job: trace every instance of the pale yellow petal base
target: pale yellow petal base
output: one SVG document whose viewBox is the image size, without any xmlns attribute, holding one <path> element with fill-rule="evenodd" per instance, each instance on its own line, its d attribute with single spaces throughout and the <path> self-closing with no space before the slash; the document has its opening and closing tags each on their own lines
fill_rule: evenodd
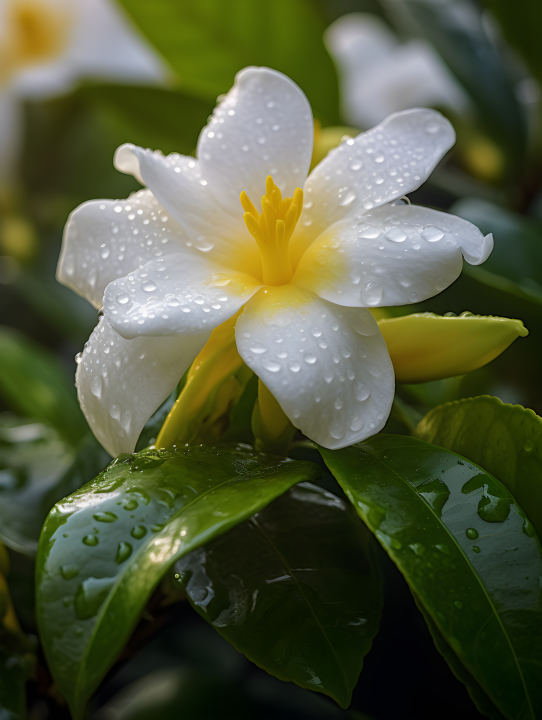
<svg viewBox="0 0 542 720">
<path fill-rule="evenodd" d="M 488 316 L 477 316 L 467 313 L 457 316 L 440 316 L 430 313 L 424 313 L 379 320 L 378 324 L 386 343 L 394 366 L 397 383 L 420 383 L 462 375 L 486 365 L 508 348 L 516 338 L 528 336 L 528 331 L 520 320 Z"/>
</svg>

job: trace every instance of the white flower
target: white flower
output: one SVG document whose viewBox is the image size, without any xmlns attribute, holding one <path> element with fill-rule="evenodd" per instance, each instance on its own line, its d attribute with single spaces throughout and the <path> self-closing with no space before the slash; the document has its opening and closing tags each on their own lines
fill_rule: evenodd
<svg viewBox="0 0 542 720">
<path fill-rule="evenodd" d="M 313 122 L 310 107 L 302 91 L 284 75 L 266 68 L 247 68 L 238 74 L 233 89 L 221 101 L 199 139 L 196 159 L 175 154 L 168 156 L 126 144 L 117 150 L 116 167 L 135 176 L 148 186 L 124 201 L 96 200 L 76 208 L 67 225 L 57 278 L 105 312 L 83 353 L 76 375 L 80 404 L 97 438 L 113 454 L 131 451 L 146 420 L 172 390 L 213 329 L 243 308 L 235 328 L 238 353 L 271 391 L 290 420 L 310 438 L 329 448 L 343 447 L 378 432 L 386 421 L 394 395 L 393 369 L 384 340 L 368 308 L 419 302 L 440 292 L 460 275 L 463 255 L 472 265 L 484 262 L 492 248 L 492 238 L 460 218 L 429 209 L 392 202 L 421 185 L 456 139 L 451 124 L 437 112 L 420 108 L 392 115 L 378 126 L 339 146 L 307 176 L 312 154 Z M 267 187 L 262 223 L 258 211 Z M 294 202 L 281 201 L 279 190 Z"/>
<path fill-rule="evenodd" d="M 29 98 L 45 98 L 68 92 L 79 78 L 88 77 L 128 82 L 158 83 L 166 79 L 167 71 L 162 60 L 130 24 L 112 0 L 0 0 L 0 183 L 11 180 L 20 142 L 20 132 L 22 123 L 20 101 Z"/>
<path fill-rule="evenodd" d="M 347 122 L 360 127 L 371 127 L 392 113 L 412 107 L 424 106 L 448 108 L 458 113 L 466 113 L 470 104 L 468 96 L 430 44 L 422 40 L 414 40 L 401 44 L 385 23 L 376 16 L 366 13 L 353 13 L 339 18 L 327 29 L 324 37 L 327 48 L 337 64 L 341 82 L 343 113 Z"/>
</svg>

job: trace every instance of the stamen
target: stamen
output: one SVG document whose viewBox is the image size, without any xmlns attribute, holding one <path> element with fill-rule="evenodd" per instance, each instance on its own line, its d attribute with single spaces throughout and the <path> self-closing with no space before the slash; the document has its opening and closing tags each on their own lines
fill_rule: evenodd
<svg viewBox="0 0 542 720">
<path fill-rule="evenodd" d="M 266 178 L 266 193 L 261 200 L 262 211 L 260 214 L 244 190 L 240 196 L 241 204 L 245 212 L 243 217 L 248 230 L 257 242 L 261 253 L 263 272 L 263 283 L 271 285 L 280 285 L 288 283 L 291 279 L 292 273 L 289 251 L 289 243 L 301 214 L 303 205 L 303 191 L 300 187 L 295 190 L 293 198 L 283 198 L 280 189 L 275 184 L 271 176 Z"/>
</svg>

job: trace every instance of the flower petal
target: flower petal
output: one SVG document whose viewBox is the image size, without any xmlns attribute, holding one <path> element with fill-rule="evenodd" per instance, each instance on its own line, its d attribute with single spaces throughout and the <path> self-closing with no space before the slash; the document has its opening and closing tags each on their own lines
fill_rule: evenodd
<svg viewBox="0 0 542 720">
<path fill-rule="evenodd" d="M 384 426 L 392 404 L 394 392 L 394 377 L 392 364 L 384 341 L 375 321 L 367 310 L 344 308 L 320 299 L 312 293 L 292 285 L 262 289 L 246 306 L 236 325 L 236 338 L 239 352 L 245 362 L 260 378 L 277 400 L 292 423 L 311 439 L 330 449 L 340 448 L 362 440 L 378 432 Z"/>
<path fill-rule="evenodd" d="M 341 305 L 367 307 L 402 305 L 422 301 L 444 290 L 460 275 L 462 267 L 462 254 L 470 264 L 479 264 L 487 258 L 493 247 L 492 235 L 485 237 L 474 225 L 456 216 L 417 206 L 405 205 L 386 205 L 363 215 L 361 223 L 353 224 L 352 220 L 344 220 L 329 228 L 305 252 L 294 276 L 295 282 L 311 290 L 323 298 Z"/>
<path fill-rule="evenodd" d="M 187 337 L 148 338 L 124 339 L 115 332 L 106 319 L 102 318 L 87 343 L 76 372 L 76 384 L 81 408 L 95 436 L 108 452 L 114 457 L 121 453 L 132 452 L 142 429 L 149 418 L 172 391 L 190 364 L 208 339 L 209 333 Z"/>
<path fill-rule="evenodd" d="M 477 316 L 467 312 L 458 317 L 440 316 L 430 313 L 423 313 L 381 320 L 378 324 L 385 340 L 394 366 L 397 382 L 412 383 L 425 382 L 463 375 L 487 364 L 497 357 L 519 337 L 524 337 L 529 334 L 521 321 L 508 318 Z"/>
<path fill-rule="evenodd" d="M 428 109 L 412 109 L 394 114 L 372 129 L 344 142 L 334 150 L 313 170 L 305 185 L 305 206 L 299 225 L 299 231 L 292 241 L 292 248 L 294 263 L 310 242 L 337 221 L 362 215 L 374 208 L 390 202 L 418 188 L 429 176 L 440 160 L 455 142 L 455 132 L 449 121 L 436 111 Z"/>
<path fill-rule="evenodd" d="M 261 273 L 261 262 L 257 246 L 247 230 L 243 220 L 243 212 L 238 196 L 236 206 L 225 210 L 217 201 L 197 159 L 173 153 L 165 158 L 161 153 L 126 144 L 117 149 L 114 162 L 117 169 L 133 175 L 144 182 L 162 204 L 173 216 L 185 231 L 194 246 L 204 252 L 212 251 L 221 262 L 246 272 Z"/>
<path fill-rule="evenodd" d="M 129 275 L 114 281 L 107 288 L 104 295 L 104 314 L 117 332 L 127 339 L 141 336 L 159 336 L 172 334 L 189 335 L 210 331 L 235 314 L 260 287 L 257 281 L 252 277 L 217 264 L 211 259 L 194 251 L 174 254 L 152 260 Z"/>
<path fill-rule="evenodd" d="M 72 212 L 65 228 L 62 249 L 57 270 L 57 280 L 88 300 L 97 308 L 102 308 L 104 290 L 110 282 L 125 275 L 150 260 L 167 252 L 178 251 L 185 246 L 188 239 L 178 224 L 171 218 L 149 190 L 141 190 L 126 200 L 97 200 L 84 203 Z"/>
<path fill-rule="evenodd" d="M 325 31 L 324 40 L 327 48 L 337 64 L 342 88 L 343 115 L 348 122 L 359 127 L 371 128 L 391 113 L 413 107 L 426 106 L 450 108 L 456 112 L 463 112 L 468 108 L 469 102 L 465 92 L 437 53 L 429 43 L 416 39 L 399 46 L 397 38 L 384 21 L 371 13 L 353 13 L 339 18 Z"/>
<path fill-rule="evenodd" d="M 265 193 L 265 179 L 270 174 L 285 196 L 292 197 L 296 187 L 302 187 L 309 170 L 313 146 L 313 120 L 310 105 L 305 95 L 295 83 L 282 73 L 263 67 L 249 67 L 238 73 L 233 87 L 214 111 L 209 123 L 200 134 L 197 153 L 202 173 L 221 204 L 241 216 L 239 196 L 245 190 L 256 205 Z"/>
</svg>

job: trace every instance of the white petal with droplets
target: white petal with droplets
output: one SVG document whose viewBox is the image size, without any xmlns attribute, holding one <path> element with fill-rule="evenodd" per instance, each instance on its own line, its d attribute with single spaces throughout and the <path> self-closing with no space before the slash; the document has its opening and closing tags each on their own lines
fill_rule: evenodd
<svg viewBox="0 0 542 720">
<path fill-rule="evenodd" d="M 372 209 L 390 202 L 418 188 L 429 176 L 437 164 L 455 142 L 455 133 L 449 121 L 436 111 L 428 109 L 413 109 L 394 114 L 372 129 L 344 142 L 330 153 L 312 172 L 305 185 L 304 209 L 292 244 L 294 262 L 299 258 L 306 247 L 325 230 L 337 221 L 347 218 L 357 218 Z"/>
<path fill-rule="evenodd" d="M 105 288 L 109 283 L 135 269 L 152 259 L 186 248 L 188 238 L 179 225 L 164 209 L 149 190 L 141 190 L 125 200 L 97 200 L 84 203 L 72 212 L 65 228 L 62 248 L 57 270 L 57 279 L 93 304 L 97 309 L 102 307 Z"/>
<path fill-rule="evenodd" d="M 85 346 L 76 373 L 76 385 L 81 408 L 96 438 L 112 456 L 133 451 L 140 433 L 148 419 L 170 394 L 209 337 L 209 333 L 182 338 L 178 336 L 163 338 L 138 338 L 128 341 L 118 335 L 103 317 Z"/>
<path fill-rule="evenodd" d="M 246 364 L 257 374 L 275 397 L 292 423 L 311 439 L 328 448 L 335 449 L 363 440 L 382 429 L 390 411 L 394 393 L 394 372 L 387 348 L 376 322 L 368 310 L 344 308 L 320 299 L 312 293 L 290 285 L 262 290 L 248 303 L 236 324 L 236 339 L 238 350 Z"/>
<path fill-rule="evenodd" d="M 348 219 L 337 223 L 319 237 L 303 255 L 293 280 L 328 300 L 342 305 L 363 307 L 390 306 L 419 302 L 435 295 L 445 289 L 460 275 L 462 267 L 462 254 L 470 264 L 479 264 L 487 258 L 493 246 L 492 235 L 485 237 L 474 225 L 456 216 L 417 206 L 403 205 L 386 205 L 365 214 L 358 223 Z"/>
<path fill-rule="evenodd" d="M 311 109 L 306 96 L 294 82 L 280 72 L 263 67 L 248 67 L 237 74 L 234 86 L 215 109 L 209 123 L 200 134 L 197 153 L 201 170 L 220 203 L 224 206 L 242 214 L 239 198 L 241 192 L 245 190 L 257 207 L 265 191 L 266 176 L 271 175 L 285 197 L 292 197 L 296 187 L 302 187 L 310 167 L 313 145 L 313 121 Z"/>
<path fill-rule="evenodd" d="M 104 297 L 104 313 L 115 330 L 127 339 L 141 336 L 162 336 L 170 334 L 199 334 L 213 329 L 236 313 L 259 288 L 258 280 L 217 264 L 210 258 L 197 254 L 197 252 L 170 255 L 151 261 L 132 273 L 111 283 L 107 288 Z"/>
<path fill-rule="evenodd" d="M 243 271 L 259 271 L 261 262 L 257 246 L 247 230 L 243 220 L 243 212 L 238 196 L 235 204 L 224 208 L 216 199 L 197 159 L 175 153 L 164 157 L 160 151 L 152 151 L 128 144 L 117 150 L 117 161 L 119 169 L 124 170 L 130 167 L 129 156 L 134 159 L 132 171 L 137 178 L 139 174 L 151 191 L 185 231 L 191 244 L 202 253 L 211 254 L 219 261 Z"/>
</svg>

